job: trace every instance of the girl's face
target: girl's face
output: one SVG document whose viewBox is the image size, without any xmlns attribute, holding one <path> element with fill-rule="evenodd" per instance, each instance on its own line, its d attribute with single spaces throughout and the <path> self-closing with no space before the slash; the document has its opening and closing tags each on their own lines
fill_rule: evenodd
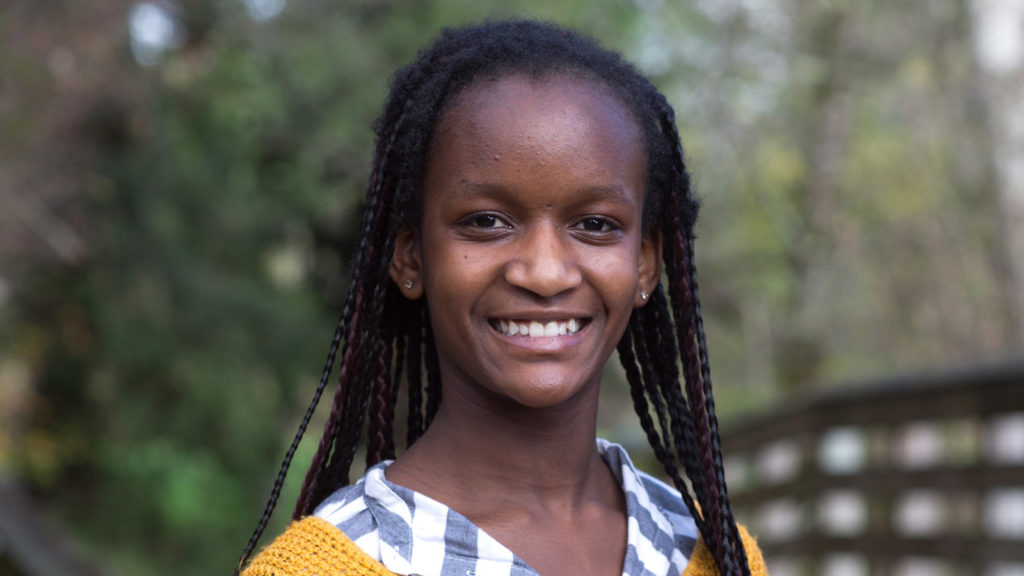
<svg viewBox="0 0 1024 576">
<path fill-rule="evenodd" d="M 422 187 L 422 221 L 419 231 L 407 230 L 398 235 L 392 277 L 399 286 L 414 281 L 406 296 L 427 298 L 446 398 L 469 395 L 491 399 L 503 398 L 528 407 L 556 406 L 589 389 L 596 396 L 603 366 L 623 334 L 633 307 L 643 305 L 641 291 L 652 291 L 660 271 L 660 238 L 641 234 L 645 168 L 642 135 L 628 109 L 603 85 L 566 75 L 538 79 L 516 75 L 472 85 L 456 97 L 438 123 Z"/>
</svg>

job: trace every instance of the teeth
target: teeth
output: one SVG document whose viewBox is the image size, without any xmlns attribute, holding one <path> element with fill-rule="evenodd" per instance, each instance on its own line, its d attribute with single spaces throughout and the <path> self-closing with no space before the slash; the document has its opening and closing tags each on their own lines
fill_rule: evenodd
<svg viewBox="0 0 1024 576">
<path fill-rule="evenodd" d="M 541 337 L 554 337 L 574 334 L 579 331 L 582 326 L 582 322 L 576 319 L 572 319 L 565 321 L 550 321 L 544 324 L 538 321 L 524 322 L 519 322 L 507 320 L 498 320 L 495 325 L 502 334 L 513 336 L 522 335 L 536 338 Z"/>
<path fill-rule="evenodd" d="M 529 335 L 534 338 L 538 337 L 542 337 L 544 334 L 544 326 L 540 322 L 534 321 L 529 324 Z"/>
</svg>

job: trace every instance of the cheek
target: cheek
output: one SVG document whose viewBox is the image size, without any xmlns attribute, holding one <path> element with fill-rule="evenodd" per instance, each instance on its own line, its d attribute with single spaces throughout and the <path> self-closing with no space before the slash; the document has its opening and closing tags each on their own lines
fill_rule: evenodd
<svg viewBox="0 0 1024 576">
<path fill-rule="evenodd" d="M 450 242 L 443 241 L 439 242 L 424 242 L 423 273 L 425 287 L 437 297 L 450 299 L 442 304 L 449 307 L 456 302 L 450 301 L 451 295 L 461 295 L 473 290 L 477 283 L 483 279 L 488 266 L 492 264 L 492 259 L 485 258 L 463 246 L 454 245 Z"/>
<path fill-rule="evenodd" d="M 589 258 L 593 281 L 600 285 L 609 306 L 617 306 L 631 310 L 635 293 L 639 280 L 639 251 L 630 249 L 614 254 L 606 254 L 602 257 Z"/>
</svg>

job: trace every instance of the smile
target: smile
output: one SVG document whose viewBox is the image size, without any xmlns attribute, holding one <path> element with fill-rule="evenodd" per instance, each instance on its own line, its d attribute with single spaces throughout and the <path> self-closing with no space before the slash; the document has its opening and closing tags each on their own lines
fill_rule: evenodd
<svg viewBox="0 0 1024 576">
<path fill-rule="evenodd" d="M 527 321 L 499 319 L 491 321 L 491 325 L 500 333 L 507 336 L 528 336 L 533 338 L 562 336 L 575 334 L 584 327 L 586 320 L 582 319 L 571 319 L 560 321 L 551 321 L 544 323 L 537 321 Z"/>
</svg>

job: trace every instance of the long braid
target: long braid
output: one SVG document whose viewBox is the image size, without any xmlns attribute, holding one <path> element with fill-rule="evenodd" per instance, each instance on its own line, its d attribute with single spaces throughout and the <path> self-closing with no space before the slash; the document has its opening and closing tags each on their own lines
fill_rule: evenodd
<svg viewBox="0 0 1024 576">
<path fill-rule="evenodd" d="M 362 429 L 363 415 L 355 412 L 354 407 L 362 404 L 366 395 L 365 387 L 348 385 L 353 375 L 365 375 L 366 358 L 377 350 L 367 335 L 375 333 L 378 327 L 382 305 L 380 301 L 381 282 L 375 281 L 369 311 L 373 317 L 367 319 L 360 314 L 367 308 L 365 300 L 365 283 L 379 278 L 379 274 L 366 273 L 372 270 L 377 271 L 381 268 L 380 259 L 390 260 L 390 252 L 385 251 L 379 239 L 388 237 L 386 219 L 391 215 L 384 205 L 389 199 L 391 179 L 387 173 L 389 161 L 396 137 L 401 127 L 403 114 L 393 105 L 385 114 L 385 121 L 380 137 L 361 223 L 360 240 L 352 266 L 354 271 L 349 297 L 355 294 L 355 310 L 346 341 L 346 357 L 339 375 L 339 389 L 320 442 L 320 446 L 308 471 L 293 516 L 297 518 L 310 512 L 324 492 L 331 490 L 334 482 L 319 482 L 322 476 L 331 476 L 333 480 L 343 479 L 347 481 L 347 471 L 352 452 L 347 445 L 338 446 L 339 439 L 351 438 L 353 426 L 358 432 Z"/>
<path fill-rule="evenodd" d="M 722 549 L 719 558 L 720 566 L 725 574 L 732 574 L 735 567 L 742 574 L 749 574 L 749 569 L 745 552 L 734 518 L 727 492 L 717 418 L 712 390 L 709 357 L 703 323 L 695 262 L 694 235 L 693 230 L 697 209 L 695 202 L 677 207 L 673 212 L 682 222 L 684 227 L 673 227 L 678 235 L 685 228 L 686 234 L 682 241 L 677 236 L 675 246 L 683 251 L 685 273 L 678 276 L 685 279 L 686 289 L 682 293 L 689 297 L 692 316 L 692 326 L 695 332 L 700 376 L 700 395 L 704 405 L 699 408 L 695 397 L 691 396 L 691 406 L 698 415 L 700 420 L 702 443 L 708 445 L 704 450 L 705 467 L 710 467 L 714 482 L 708 488 L 717 519 L 715 531 Z M 673 146 L 673 162 L 680 189 L 689 192 L 691 185 L 675 123 L 674 112 L 666 102 L 663 109 L 663 128 L 668 134 Z M 693 335 L 687 334 L 687 349 L 691 349 L 694 339 Z M 707 426 L 707 437 L 703 433 L 704 419 Z M 673 203 L 679 202 L 678 196 L 673 196 Z M 707 462 L 707 455 L 710 451 L 711 462 Z M 692 368 L 693 360 L 686 362 Z"/>
<path fill-rule="evenodd" d="M 394 432 L 396 409 L 405 365 L 407 335 L 402 329 L 396 330 L 394 341 L 392 345 L 392 356 L 394 364 L 391 386 L 389 392 L 389 400 L 386 406 L 387 411 L 385 418 L 388 423 L 389 429 L 387 440 L 389 446 L 387 458 L 395 458 L 395 443 Z"/>
<path fill-rule="evenodd" d="M 721 561 L 724 552 L 723 545 L 723 539 L 724 535 L 721 524 L 721 503 L 718 487 L 718 479 L 715 473 L 714 464 L 714 448 L 711 440 L 707 414 L 705 408 L 705 392 L 699 380 L 686 382 L 686 388 L 690 398 L 691 405 L 695 407 L 695 412 L 700 451 L 699 456 L 702 463 L 703 481 L 707 489 L 705 493 L 707 511 L 704 517 L 715 537 L 708 543 Z M 687 363 L 692 362 L 694 357 L 692 353 L 693 348 L 687 341 L 686 346 Z M 682 330 L 684 337 L 694 338 L 694 331 L 688 326 Z"/>
<path fill-rule="evenodd" d="M 679 370 L 676 363 L 679 355 L 675 340 L 675 332 L 664 292 L 660 285 L 652 294 L 650 305 L 644 309 L 649 309 L 654 318 L 649 322 L 649 340 L 657 343 L 658 353 L 652 356 L 657 367 L 654 373 L 663 375 L 659 380 L 661 387 L 660 392 L 664 396 L 671 425 L 671 434 L 674 453 L 682 463 L 691 481 L 694 493 L 698 495 L 704 494 L 705 488 L 699 461 L 696 457 L 699 445 L 693 415 L 679 384 Z M 687 491 L 680 487 L 680 491 L 686 495 Z M 700 514 L 695 514 L 695 518 L 700 518 Z M 688 506 L 693 507 L 691 502 L 687 502 Z"/>
<path fill-rule="evenodd" d="M 711 446 L 706 437 L 707 429 L 702 398 L 703 391 L 699 386 L 698 358 L 693 343 L 692 334 L 688 329 L 689 323 L 680 321 L 680 317 L 685 318 L 684 313 L 681 309 L 688 300 L 689 293 L 685 281 L 681 280 L 670 270 L 670 288 L 673 295 L 672 304 L 675 309 L 676 340 L 681 354 L 685 385 L 693 418 L 696 443 L 690 442 L 690 456 L 700 462 L 697 475 L 690 475 L 697 495 L 701 503 L 703 522 L 698 525 L 710 549 L 715 553 L 716 559 L 720 556 L 716 547 L 721 540 L 722 535 L 720 530 L 715 528 L 718 524 L 718 506 L 716 484 L 713 474 L 708 467 L 714 456 L 709 452 Z"/>
<path fill-rule="evenodd" d="M 662 380 L 672 425 L 672 432 L 677 457 L 681 460 L 693 487 L 694 493 L 702 495 L 706 490 L 701 472 L 700 460 L 697 456 L 699 449 L 699 442 L 693 413 L 679 385 L 679 370 L 676 364 L 679 354 L 675 339 L 675 331 L 664 290 L 659 286 L 653 295 L 649 307 L 656 313 L 661 351 L 659 359 L 661 363 L 660 371 L 670 375 Z M 695 513 L 694 517 L 703 522 L 700 514 Z M 692 512 L 693 502 L 686 501 Z M 682 493 L 688 492 L 680 488 Z"/>
<path fill-rule="evenodd" d="M 732 558 L 734 562 L 748 570 L 746 554 L 735 523 L 727 492 L 719 431 L 714 400 L 711 390 L 711 377 L 708 352 L 702 317 L 693 247 L 694 237 L 692 233 L 687 236 L 687 256 L 690 275 L 689 282 L 693 297 L 693 309 L 699 353 L 705 405 L 705 411 L 708 415 L 715 470 L 717 476 L 719 496 L 722 506 L 721 529 L 729 534 L 729 542 L 725 543 L 731 547 L 724 559 Z"/>
<path fill-rule="evenodd" d="M 674 254 L 682 266 L 673 276 L 675 287 L 673 292 L 679 295 L 677 318 L 677 341 L 682 353 L 687 392 L 696 420 L 699 453 L 703 482 L 706 488 L 704 495 L 705 518 L 713 535 L 708 543 L 725 574 L 731 574 L 730 568 L 733 562 L 727 549 L 726 532 L 723 528 L 726 516 L 723 512 L 723 480 L 717 472 L 715 464 L 717 450 L 708 412 L 707 396 L 710 391 L 705 387 L 696 339 L 696 329 L 691 311 L 694 304 L 695 296 L 692 290 L 692 269 L 685 249 L 677 249 L 686 246 L 681 231 L 676 234 Z M 689 318 L 687 322 L 678 322 L 679 317 Z"/>
<path fill-rule="evenodd" d="M 679 248 L 683 241 L 681 228 L 673 236 L 673 248 L 671 252 L 674 258 L 674 263 L 682 267 L 670 275 L 673 294 L 677 295 L 673 302 L 676 307 L 676 339 L 682 356 L 686 390 L 689 397 L 689 404 L 694 415 L 698 443 L 696 447 L 702 464 L 700 478 L 705 489 L 702 495 L 705 507 L 704 515 L 715 537 L 709 541 L 709 546 L 715 546 L 720 543 L 722 534 L 719 524 L 719 506 L 717 486 L 713 464 L 712 444 L 708 436 L 709 430 L 703 397 L 704 393 L 701 383 L 700 365 L 696 347 L 692 322 L 681 320 L 692 317 L 686 313 L 692 305 L 692 293 L 689 286 L 688 263 L 684 254 L 680 254 Z"/>
<path fill-rule="evenodd" d="M 654 371 L 651 353 L 648 348 L 645 328 L 648 322 L 644 322 L 645 314 L 641 313 L 636 316 L 636 321 L 626 331 L 633 331 L 633 347 L 637 356 L 637 361 L 641 368 L 642 377 L 640 381 L 647 398 L 654 409 L 662 439 L 662 447 L 666 452 L 670 443 L 671 433 L 667 408 L 661 394 L 657 376 Z M 674 461 L 672 467 L 675 468 Z"/>
<path fill-rule="evenodd" d="M 241 555 L 234 573 L 238 574 L 253 552 L 272 515 L 280 496 L 291 462 L 319 402 L 330 376 L 341 341 L 345 326 L 345 319 L 348 314 L 347 306 L 344 310 L 334 332 L 320 380 L 318 385 L 282 462 L 274 482 L 272 490 L 261 516 Z"/>
<path fill-rule="evenodd" d="M 679 372 L 675 362 L 678 357 L 674 344 L 674 336 L 671 330 L 664 333 L 661 317 L 668 313 L 664 294 L 660 286 L 652 292 L 650 304 L 643 308 L 639 318 L 643 336 L 641 347 L 648 359 L 645 379 L 651 383 L 647 385 L 649 396 L 660 398 L 665 407 L 664 424 L 665 434 L 671 441 L 670 445 L 673 454 L 679 455 L 690 451 L 685 444 L 687 437 L 684 433 L 684 421 L 689 419 L 684 398 L 679 390 Z M 683 409 L 681 414 L 677 405 L 681 405 Z"/>
<path fill-rule="evenodd" d="M 668 449 L 662 435 L 658 431 L 650 414 L 651 404 L 654 400 L 649 393 L 645 394 L 648 389 L 644 381 L 643 371 L 637 366 L 639 361 L 635 353 L 635 343 L 630 330 L 628 328 L 618 346 L 619 355 L 626 374 L 635 411 L 641 421 L 641 425 L 654 452 L 656 458 L 682 494 L 684 503 L 696 521 L 700 522 L 700 518 L 689 494 L 689 490 L 679 473 L 675 457 Z M 664 436 L 669 436 L 668 429 L 665 425 L 663 416 L 659 415 L 662 420 L 661 426 L 665 431 Z M 634 315 L 642 314 L 644 310 L 634 311 Z"/>
<path fill-rule="evenodd" d="M 342 435 L 338 438 L 335 456 L 330 465 L 332 469 L 330 476 L 332 482 L 325 486 L 320 499 L 324 498 L 339 485 L 347 484 L 349 471 L 354 458 L 368 408 L 372 383 L 377 380 L 390 381 L 390 366 L 381 364 L 378 359 L 385 345 L 379 320 L 383 316 L 384 302 L 387 292 L 385 283 L 378 283 L 374 290 L 370 307 L 377 322 L 373 324 L 365 323 L 360 335 L 363 341 L 371 343 L 372 347 L 363 345 L 358 381 L 370 383 L 370 385 L 354 387 L 350 400 L 349 408 L 343 416 L 343 422 Z M 389 243 L 385 242 L 381 254 L 388 254 Z M 378 374 L 378 369 L 384 370 L 383 374 Z M 382 272 L 377 275 L 386 274 L 386 269 Z"/>
<path fill-rule="evenodd" d="M 390 369 L 393 343 L 386 328 L 382 328 L 382 336 L 378 344 L 376 374 L 372 385 L 370 409 L 370 418 L 368 433 L 368 447 L 365 464 L 369 467 L 379 462 L 394 457 L 394 447 L 391 427 L 392 423 L 390 417 L 393 413 L 392 395 L 391 391 L 392 381 Z"/>
<path fill-rule="evenodd" d="M 666 470 L 675 468 L 675 463 L 665 449 L 661 436 L 655 425 L 650 413 L 650 406 L 644 392 L 641 372 L 637 365 L 637 360 L 634 353 L 631 333 L 627 329 L 618 345 L 619 358 L 628 381 L 634 409 L 640 419 L 641 425 L 654 452 L 657 459 L 665 466 Z"/>
<path fill-rule="evenodd" d="M 695 391 L 698 387 L 703 406 L 691 394 L 691 406 L 696 414 L 706 420 L 707 430 L 703 429 L 704 422 L 699 422 L 705 474 L 715 480 L 707 487 L 709 500 L 714 502 L 716 543 L 719 553 L 715 555 L 723 572 L 730 575 L 735 568 L 741 574 L 749 574 L 749 568 L 728 497 L 722 461 L 719 432 L 711 385 L 710 369 L 700 304 L 694 255 L 694 224 L 696 220 L 698 205 L 691 199 L 689 174 L 685 167 L 684 155 L 676 127 L 674 111 L 659 93 L 661 125 L 672 146 L 673 173 L 677 182 L 673 189 L 681 190 L 687 202 L 682 204 L 677 195 L 672 195 L 672 203 L 677 204 L 671 212 L 682 226 L 672 226 L 674 241 L 670 243 L 675 253 L 672 260 L 683 265 L 676 274 L 670 273 L 669 277 L 678 281 L 679 289 L 673 291 L 673 300 L 678 293 L 686 301 L 686 310 L 681 306 L 675 310 L 677 322 L 692 326 L 695 334 L 686 334 L 679 338 L 684 358 L 684 369 L 689 371 L 686 381 L 694 383 L 687 388 Z M 697 349 L 696 363 L 692 357 L 692 349 L 695 338 Z M 695 379 L 693 372 L 699 372 L 699 380 Z M 707 456 L 708 451 L 711 456 L 709 463 Z"/>
<path fill-rule="evenodd" d="M 316 452 L 308 469 L 298 497 L 292 519 L 296 519 L 310 507 L 314 491 L 320 475 L 326 467 L 334 438 L 337 433 L 340 416 L 348 389 L 343 383 L 348 381 L 347 376 L 351 371 L 358 348 L 358 344 L 350 337 L 346 342 L 353 342 L 346 347 L 339 373 L 339 385 L 334 397 L 329 416 L 324 425 L 324 430 Z M 358 323 L 359 315 L 358 311 L 352 315 L 353 325 Z"/>
</svg>

